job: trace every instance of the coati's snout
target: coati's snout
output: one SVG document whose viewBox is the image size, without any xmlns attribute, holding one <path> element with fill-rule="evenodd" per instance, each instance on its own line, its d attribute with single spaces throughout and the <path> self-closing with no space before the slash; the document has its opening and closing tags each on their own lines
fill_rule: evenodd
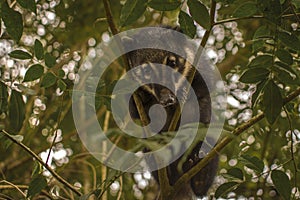
<svg viewBox="0 0 300 200">
<path fill-rule="evenodd" d="M 164 107 L 170 106 L 176 104 L 177 100 L 176 101 L 176 97 L 169 89 L 163 88 L 162 88 L 159 93 L 159 98 L 158 96 L 159 104 L 160 104 Z"/>
</svg>

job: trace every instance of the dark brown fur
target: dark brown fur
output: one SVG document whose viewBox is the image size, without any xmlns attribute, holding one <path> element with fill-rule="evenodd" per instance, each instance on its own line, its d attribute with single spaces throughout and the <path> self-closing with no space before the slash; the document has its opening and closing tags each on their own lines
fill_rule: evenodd
<svg viewBox="0 0 300 200">
<path fill-rule="evenodd" d="M 177 100 L 172 104 L 165 107 L 167 115 L 166 123 L 161 131 L 162 133 L 167 131 L 179 101 L 181 97 L 186 100 L 185 104 L 190 111 L 191 111 L 186 119 L 182 119 L 184 124 L 194 122 L 190 120 L 197 113 L 189 101 L 188 94 L 184 93 L 183 88 L 178 88 L 178 93 L 174 94 L 169 90 L 159 85 L 148 85 L 153 88 L 156 96 L 155 96 L 141 86 L 136 92 L 141 99 L 146 112 L 147 114 L 151 106 L 170 100 L 171 97 L 177 96 Z M 180 57 L 170 52 L 156 49 L 138 49 L 127 54 L 133 67 L 147 63 L 160 63 L 168 65 L 173 68 L 176 68 L 178 72 L 183 73 L 188 65 L 179 61 Z M 198 196 L 205 196 L 208 190 L 212 184 L 217 170 L 218 162 L 218 158 L 215 158 L 197 174 L 192 178 L 189 185 L 183 186 L 183 188 L 180 195 L 177 195 L 177 199 L 191 199 L 191 191 L 186 190 L 191 190 Z M 197 72 L 192 83 L 192 89 L 194 90 L 197 97 L 201 115 L 200 116 L 200 123 L 209 124 L 211 120 L 211 102 L 208 87 L 199 73 Z M 201 160 L 198 156 L 202 143 L 201 141 L 192 151 L 182 166 L 183 172 L 187 171 Z M 179 173 L 177 166 L 179 162 L 180 158 L 168 166 L 168 176 L 171 186 L 175 183 L 182 174 Z M 130 105 L 130 113 L 133 118 L 139 118 L 139 116 L 134 102 L 131 98 Z M 172 49 L 172 45 L 182 45 L 182 51 L 185 51 L 184 46 L 184 40 L 180 41 L 177 43 L 158 40 L 158 42 L 165 42 Z M 143 37 L 147 37 L 147 33 L 133 39 L 136 42 L 143 39 Z M 172 58 L 172 63 L 166 62 L 166 58 Z M 157 172 L 152 172 L 157 181 Z M 208 62 L 203 64 L 208 66 Z M 155 33 L 149 33 L 150 35 Z M 174 57 L 176 58 L 174 63 Z M 172 41 L 170 37 L 170 41 Z"/>
</svg>

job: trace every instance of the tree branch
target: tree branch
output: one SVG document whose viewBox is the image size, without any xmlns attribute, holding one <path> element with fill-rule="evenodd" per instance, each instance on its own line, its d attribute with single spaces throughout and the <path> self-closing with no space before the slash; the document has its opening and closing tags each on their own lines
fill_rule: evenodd
<svg viewBox="0 0 300 200">
<path fill-rule="evenodd" d="M 197 50 L 193 63 L 193 66 L 197 66 L 202 53 L 205 46 L 207 42 L 212 29 L 214 25 L 216 8 L 216 4 L 215 0 L 211 0 L 210 15 L 210 21 L 211 25 L 210 29 L 206 30 L 204 35 L 201 41 L 201 43 L 198 49 Z M 169 127 L 168 131 L 173 131 L 176 129 L 178 121 L 180 117 L 181 111 L 181 109 L 178 105 L 175 112 Z M 185 182 L 179 182 L 182 184 L 176 184 L 172 187 L 171 187 L 169 191 L 167 191 L 168 198 L 165 199 L 173 199 L 176 194 L 180 189 L 184 183 Z M 188 77 L 187 78 L 189 83 L 191 84 L 193 81 L 196 71 L 196 67 L 193 67 Z M 191 177 L 188 178 L 190 179 L 185 179 L 186 181 L 190 180 Z M 186 89 L 189 90 L 190 88 Z M 165 193 L 165 191 L 162 192 Z M 169 197 L 171 196 L 172 198 Z"/>
<path fill-rule="evenodd" d="M 117 35 L 119 32 L 113 19 L 113 17 L 109 1 L 107 0 L 103 0 L 105 12 L 106 14 L 107 21 L 112 33 L 114 34 L 112 35 Z"/>
<path fill-rule="evenodd" d="M 197 50 L 193 63 L 193 66 L 197 66 L 198 63 L 201 55 L 205 46 L 207 42 L 213 26 L 214 26 L 215 16 L 216 7 L 216 3 L 215 0 L 212 0 L 211 3 L 210 14 L 210 18 L 211 26 L 209 30 L 206 30 L 204 35 L 201 41 L 201 43 L 198 49 Z M 175 112 L 169 127 L 168 131 L 173 131 L 176 129 L 178 121 L 180 117 L 181 111 L 181 109 L 178 105 Z M 187 78 L 188 82 L 191 84 L 194 78 L 196 72 L 196 68 L 194 67 L 193 67 L 190 72 L 189 76 Z M 189 91 L 189 88 L 188 89 Z"/>
<path fill-rule="evenodd" d="M 2 133 L 9 139 L 14 143 L 18 145 L 32 156 L 41 164 L 51 173 L 54 178 L 55 178 L 61 183 L 65 186 L 67 187 L 79 196 L 83 195 L 73 186 L 59 175 L 45 163 L 41 160 L 41 158 L 37 155 L 28 147 L 22 143 L 13 138 L 9 133 L 4 130 L 1 130 L 1 134 Z"/>
<path fill-rule="evenodd" d="M 234 18 L 222 20 L 214 23 L 214 25 L 217 25 L 226 23 L 231 22 L 244 20 L 251 19 L 262 19 L 265 17 L 261 15 L 253 15 L 255 16 L 244 17 L 238 18 Z M 292 14 L 287 14 L 280 16 L 283 18 L 295 17 L 296 15 L 296 17 L 300 16 L 300 13 L 294 13 Z"/>
<path fill-rule="evenodd" d="M 233 130 L 231 136 L 226 136 L 208 153 L 206 157 L 205 157 L 197 164 L 182 176 L 178 179 L 178 181 L 174 184 L 174 188 L 175 190 L 181 187 L 181 185 L 187 182 L 188 181 L 195 175 L 199 172 L 199 170 L 203 168 L 212 159 L 228 144 L 236 137 L 232 137 L 234 136 L 238 136 L 252 126 L 264 118 L 265 114 L 261 113 L 253 117 L 248 121 L 240 125 L 240 126 Z M 286 104 L 293 100 L 300 95 L 300 87 L 297 89 L 289 95 L 283 100 L 284 104 Z"/>
<path fill-rule="evenodd" d="M 137 108 L 138 113 L 140 117 L 141 122 L 144 127 L 149 124 L 149 120 L 147 115 L 145 111 L 140 97 L 135 93 L 133 93 L 133 98 Z M 119 32 L 114 21 L 109 2 L 108 0 L 103 0 L 104 4 L 105 11 L 107 19 L 107 22 L 111 30 L 113 35 L 117 35 Z M 170 187 L 168 178 L 166 168 L 161 168 L 163 169 L 158 170 L 158 176 L 162 192 L 163 191 L 169 191 Z M 126 71 L 130 70 L 132 66 L 130 66 L 129 58 L 125 55 L 122 55 L 122 59 L 123 63 L 125 66 Z M 119 44 L 119 48 L 122 48 L 121 43 L 121 39 L 117 37 L 118 38 L 116 38 Z M 149 129 L 145 128 L 144 129 L 146 135 L 150 135 L 148 130 Z M 164 200 L 164 196 L 160 199 Z"/>
<path fill-rule="evenodd" d="M 21 191 L 20 190 L 20 189 L 24 189 L 28 190 L 29 187 L 25 185 L 15 185 L 10 183 L 6 181 L 3 182 L 9 185 L 0 185 L 0 190 L 12 189 L 16 189 L 17 190 L 23 194 L 25 194 Z M 50 194 L 43 190 L 42 189 L 41 194 L 42 194 L 46 196 L 51 199 L 53 199 L 53 198 Z M 22 195 L 25 197 L 26 197 L 26 195 Z"/>
<path fill-rule="evenodd" d="M 113 35 L 117 35 L 119 32 L 113 18 L 109 2 L 108 0 L 103 0 L 104 4 L 105 11 L 107 19 L 107 22 L 111 30 Z M 138 112 L 140 116 L 143 126 L 146 126 L 149 122 L 149 120 L 144 109 L 142 105 L 142 102 L 138 95 L 134 94 L 133 93 L 133 97 L 137 107 Z M 123 63 L 126 70 L 127 71 L 129 71 L 130 70 L 132 66 L 130 66 L 129 60 L 126 55 L 123 55 L 122 58 Z M 121 44 L 121 39 L 118 37 L 116 37 L 117 41 L 119 45 L 119 48 L 123 48 Z"/>
</svg>

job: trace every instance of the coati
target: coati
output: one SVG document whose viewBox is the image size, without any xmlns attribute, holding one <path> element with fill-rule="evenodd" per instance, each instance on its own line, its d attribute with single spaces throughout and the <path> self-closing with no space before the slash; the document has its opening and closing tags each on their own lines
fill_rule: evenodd
<svg viewBox="0 0 300 200">
<path fill-rule="evenodd" d="M 180 31 L 178 27 L 172 28 L 168 27 L 164 29 L 159 28 L 157 31 L 149 32 L 144 32 L 135 36 L 132 41 L 128 41 L 123 44 L 125 49 L 132 42 L 140 43 L 154 36 L 153 43 L 161 43 L 167 46 L 170 51 L 152 48 L 150 49 L 138 49 L 130 52 L 126 55 L 132 68 L 141 66 L 137 72 L 133 73 L 134 79 L 151 79 L 151 76 L 156 76 L 166 82 L 171 83 L 172 88 L 175 93 L 170 89 L 159 84 L 149 84 L 139 87 L 135 92 L 140 98 L 146 113 L 148 114 L 151 107 L 156 104 L 161 105 L 165 109 L 167 116 L 166 122 L 160 132 L 167 132 L 173 116 L 180 101 L 184 101 L 190 111 L 190 116 L 185 119 L 181 119 L 183 124 L 197 122 L 192 120 L 194 115 L 199 113 L 194 112 L 193 105 L 189 98 L 189 94 L 186 92 L 186 88 L 180 85 L 180 79 L 172 77 L 172 75 L 164 72 L 163 65 L 168 66 L 185 76 L 190 72 L 191 64 L 185 59 L 171 52 L 175 47 L 180 49 L 187 57 L 194 53 L 184 39 L 170 38 L 171 32 L 175 30 Z M 212 184 L 217 170 L 218 162 L 218 158 L 214 158 L 197 174 L 191 179 L 189 184 L 183 186 L 181 191 L 177 192 L 176 199 L 181 200 L 188 199 L 192 199 L 196 196 L 205 196 L 208 190 Z M 196 95 L 200 110 L 200 114 L 199 121 L 204 124 L 209 124 L 211 120 L 211 102 L 208 85 L 214 83 L 206 83 L 201 75 L 197 71 L 191 85 Z M 201 145 L 208 145 L 200 142 L 194 148 L 182 166 L 183 173 L 187 171 L 201 160 L 199 156 Z M 167 171 L 170 184 L 173 185 L 182 174 L 178 170 L 177 166 L 179 162 L 180 158 L 168 166 Z M 131 98 L 129 104 L 130 114 L 132 118 L 138 119 L 139 115 L 133 98 Z M 158 182 L 157 172 L 155 171 L 151 173 Z M 155 63 L 163 64 L 160 68 L 154 67 Z M 210 65 L 204 58 L 202 65 Z M 201 74 L 209 77 L 209 72 Z M 162 37 L 167 34 L 169 37 Z M 204 70 L 208 66 L 203 66 Z M 158 118 L 161 116 L 155 116 Z M 155 39 L 156 34 L 157 38 Z"/>
</svg>

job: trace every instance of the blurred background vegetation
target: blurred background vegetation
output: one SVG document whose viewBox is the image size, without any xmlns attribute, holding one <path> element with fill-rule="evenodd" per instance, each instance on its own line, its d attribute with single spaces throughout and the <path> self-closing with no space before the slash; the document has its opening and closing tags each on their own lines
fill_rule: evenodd
<svg viewBox="0 0 300 200">
<path fill-rule="evenodd" d="M 132 174 L 120 172 L 106 167 L 89 154 L 79 139 L 73 122 L 71 94 L 74 82 L 79 81 L 78 69 L 84 64 L 85 58 L 98 56 L 95 48 L 99 43 L 107 41 L 113 34 L 112 26 L 108 24 L 107 11 L 104 7 L 104 1 L 80 0 L 0 0 L 1 11 L 0 50 L 0 199 L 154 199 L 158 190 L 154 180 L 149 172 Z M 209 196 L 237 199 L 299 199 L 300 164 L 299 159 L 300 121 L 299 75 L 300 31 L 300 2 L 296 0 L 239 0 L 198 1 L 194 0 L 110 0 L 110 11 L 118 32 L 135 28 L 162 24 L 174 26 L 179 24 L 184 32 L 198 43 L 205 37 L 206 51 L 219 70 L 227 87 L 228 97 L 222 100 L 228 103 L 228 110 L 223 114 L 226 118 L 225 126 L 226 133 L 223 137 L 231 141 L 218 152 L 220 160 L 218 174 Z M 116 128 L 110 115 L 108 103 L 104 101 L 98 107 L 97 113 L 100 123 L 108 130 Z M 125 71 L 119 64 L 113 73 L 105 73 L 103 87 L 105 91 L 111 90 L 111 84 Z M 127 149 L 127 139 L 114 136 L 112 140 L 120 140 Z M 235 135 L 237 129 L 242 127 L 243 132 Z M 51 169 L 45 169 L 47 162 Z"/>
</svg>

